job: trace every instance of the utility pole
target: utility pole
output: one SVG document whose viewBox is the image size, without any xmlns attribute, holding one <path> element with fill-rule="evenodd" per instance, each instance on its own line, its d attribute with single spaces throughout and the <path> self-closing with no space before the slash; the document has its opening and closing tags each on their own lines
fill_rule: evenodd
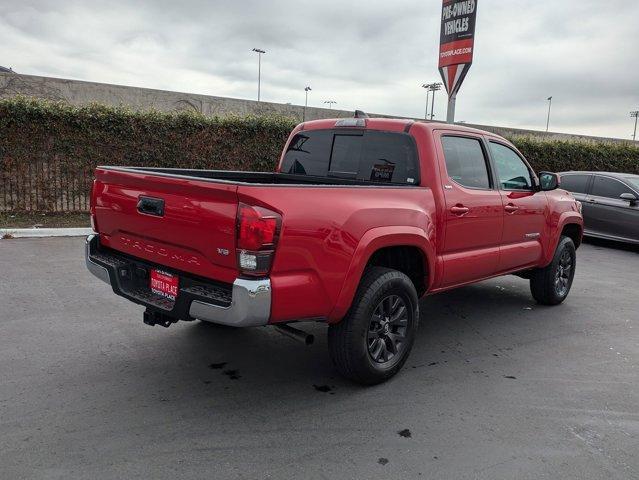
<svg viewBox="0 0 639 480">
<path fill-rule="evenodd" d="M 323 104 L 327 104 L 329 105 L 329 109 L 332 109 L 332 105 L 337 103 L 337 102 L 332 100 L 328 100 L 323 102 L 325 103 Z"/>
<path fill-rule="evenodd" d="M 637 125 L 639 117 L 639 111 L 631 111 L 630 114 L 631 118 L 635 118 L 634 132 L 633 135 L 633 141 L 636 141 L 637 131 Z"/>
<path fill-rule="evenodd" d="M 305 121 L 306 115 L 306 111 L 308 104 L 308 92 L 312 90 L 310 86 L 306 86 L 304 90 L 305 90 L 306 99 L 305 100 L 305 105 L 303 115 L 303 121 Z"/>
<path fill-rule="evenodd" d="M 266 53 L 263 49 L 253 48 L 252 51 L 258 53 L 258 94 L 257 101 L 260 102 L 261 90 L 261 55 Z"/>
<path fill-rule="evenodd" d="M 431 114 L 431 121 L 433 120 L 434 116 L 434 107 L 435 93 L 440 90 L 442 86 L 442 82 L 437 82 L 430 85 L 430 90 L 432 93 Z"/>
<path fill-rule="evenodd" d="M 428 112 L 429 96 L 430 92 L 429 87 L 430 89 L 430 84 L 422 84 L 422 88 L 426 89 L 427 93 L 426 100 L 426 105 L 425 115 L 424 117 L 426 121 L 428 118 Z"/>
<path fill-rule="evenodd" d="M 551 96 L 547 99 L 549 103 L 548 108 L 547 124 L 546 128 L 546 132 L 550 131 L 549 130 L 549 126 L 551 111 L 552 101 L 553 97 Z"/>
</svg>

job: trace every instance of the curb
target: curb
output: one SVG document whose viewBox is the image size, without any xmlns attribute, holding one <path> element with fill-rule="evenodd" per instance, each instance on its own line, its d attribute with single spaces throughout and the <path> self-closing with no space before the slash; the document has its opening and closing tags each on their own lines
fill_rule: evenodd
<svg viewBox="0 0 639 480">
<path fill-rule="evenodd" d="M 56 237 L 66 237 L 87 236 L 94 232 L 91 228 L 24 228 L 20 229 L 4 228 L 0 230 L 0 240 L 6 235 L 8 235 L 12 238 L 33 238 Z"/>
</svg>

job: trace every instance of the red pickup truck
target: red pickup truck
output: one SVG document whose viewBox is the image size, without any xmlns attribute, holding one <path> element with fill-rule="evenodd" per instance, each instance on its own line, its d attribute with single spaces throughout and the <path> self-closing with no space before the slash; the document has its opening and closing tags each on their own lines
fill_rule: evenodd
<svg viewBox="0 0 639 480">
<path fill-rule="evenodd" d="M 581 204 L 559 187 L 558 175 L 546 172 L 536 175 L 522 155 L 507 140 L 490 133 L 460 126 L 404 120 L 357 118 L 306 122 L 296 127 L 286 143 L 276 172 L 270 173 L 124 167 L 97 167 L 91 199 L 92 234 L 86 242 L 86 262 L 90 272 L 111 285 L 114 293 L 146 307 L 144 323 L 167 326 L 179 320 L 200 320 L 237 327 L 275 325 L 289 333 L 300 332 L 286 324 L 305 321 L 326 322 L 330 355 L 337 369 L 346 377 L 368 385 L 389 379 L 402 367 L 412 347 L 419 321 L 418 298 L 500 275 L 515 274 L 530 279 L 532 295 L 540 304 L 555 305 L 567 297 L 575 274 L 576 252 L 582 238 Z"/>
</svg>

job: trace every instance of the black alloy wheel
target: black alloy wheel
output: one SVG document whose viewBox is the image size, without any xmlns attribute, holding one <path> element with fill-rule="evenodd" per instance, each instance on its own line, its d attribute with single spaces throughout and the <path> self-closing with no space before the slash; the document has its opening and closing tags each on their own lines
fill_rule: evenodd
<svg viewBox="0 0 639 480">
<path fill-rule="evenodd" d="M 375 309 L 371 318 L 368 333 L 368 350 L 369 354 L 374 361 L 381 364 L 385 363 L 393 359 L 396 355 L 400 354 L 406 342 L 406 337 L 408 322 L 408 311 L 405 303 L 403 299 L 397 295 L 390 295 L 382 300 Z"/>
</svg>

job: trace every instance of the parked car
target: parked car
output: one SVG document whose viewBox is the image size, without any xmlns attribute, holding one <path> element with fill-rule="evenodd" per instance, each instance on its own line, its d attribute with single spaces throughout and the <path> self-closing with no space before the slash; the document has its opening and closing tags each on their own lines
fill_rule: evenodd
<svg viewBox="0 0 639 480">
<path fill-rule="evenodd" d="M 585 235 L 631 243 L 639 244 L 639 175 L 604 172 L 586 172 L 573 171 L 560 173 L 562 188 L 570 192 L 583 204 L 583 214 L 585 225 Z"/>
<path fill-rule="evenodd" d="M 555 305 L 565 300 L 571 288 L 583 226 L 579 204 L 569 193 L 557 189 L 558 175 L 550 173 L 535 174 L 523 156 L 507 140 L 487 132 L 458 126 L 389 119 L 350 118 L 307 122 L 296 127 L 286 143 L 276 172 L 268 173 L 152 168 L 97 167 L 91 199 L 91 218 L 95 233 L 86 240 L 86 262 L 89 270 L 112 287 L 114 293 L 146 307 L 144 323 L 167 326 L 177 321 L 198 319 L 237 327 L 275 325 L 289 335 L 303 337 L 303 332 L 286 324 L 304 321 L 327 323 L 329 354 L 340 373 L 362 384 L 374 384 L 390 378 L 402 367 L 413 345 L 419 321 L 418 298 L 496 276 L 515 273 L 529 279 L 533 296 L 540 304 Z"/>
</svg>

